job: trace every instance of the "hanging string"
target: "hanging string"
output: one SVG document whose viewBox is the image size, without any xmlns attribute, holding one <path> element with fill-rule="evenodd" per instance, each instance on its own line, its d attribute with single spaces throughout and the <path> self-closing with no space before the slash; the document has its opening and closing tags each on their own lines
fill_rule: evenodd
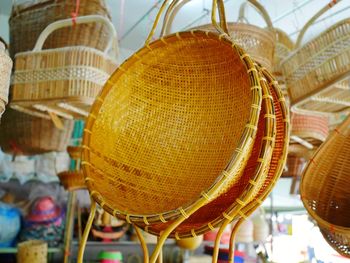
<svg viewBox="0 0 350 263">
<path fill-rule="evenodd" d="M 73 25 L 74 27 L 76 24 L 76 20 L 78 16 L 79 12 L 80 4 L 80 0 L 76 0 L 75 11 L 74 10 L 71 14 Z"/>
</svg>

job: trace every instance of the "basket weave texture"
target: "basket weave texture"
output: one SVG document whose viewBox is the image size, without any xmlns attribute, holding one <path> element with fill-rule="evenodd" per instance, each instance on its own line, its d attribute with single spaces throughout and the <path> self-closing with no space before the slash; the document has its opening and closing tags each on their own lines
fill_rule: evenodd
<svg viewBox="0 0 350 263">
<path fill-rule="evenodd" d="M 333 85 L 343 79 L 350 73 L 350 49 L 348 48 L 350 44 L 350 19 L 345 19 L 334 25 L 315 38 L 296 50 L 288 57 L 281 64 L 287 87 L 289 91 L 292 106 L 297 110 L 301 111 L 305 110 L 309 111 L 324 112 L 330 113 L 343 111 L 349 108 L 350 98 L 350 89 L 349 85 Z"/>
<path fill-rule="evenodd" d="M 267 71 L 261 72 L 262 76 L 269 80 L 262 80 L 262 86 L 266 87 L 265 92 L 263 87 L 263 96 L 271 99 L 262 104 L 262 109 L 258 126 L 258 133 L 253 148 L 253 152 L 249 160 L 242 176 L 227 192 L 198 210 L 179 226 L 174 230 L 171 236 L 177 238 L 185 238 L 202 234 L 211 230 L 211 228 L 216 227 L 231 214 L 237 210 L 233 220 L 243 215 L 237 211 L 243 210 L 242 203 L 246 203 L 247 208 L 257 201 L 255 200 L 265 196 L 271 190 L 270 185 L 277 181 L 282 171 L 283 165 L 287 151 L 288 141 L 288 122 L 284 122 L 288 117 L 288 110 L 286 106 L 281 92 L 271 75 L 267 76 Z M 168 227 L 172 222 L 170 222 L 147 225 L 142 223 L 138 225 L 153 234 L 158 235 Z M 268 122 L 266 116 L 269 114 L 275 116 L 276 123 Z M 271 147 L 266 147 L 266 140 L 275 140 Z M 257 164 L 263 159 L 268 165 Z M 255 187 L 251 188 L 248 182 L 254 182 Z M 277 126 L 276 131 L 271 127 Z"/>
<path fill-rule="evenodd" d="M 251 70 L 247 74 L 247 68 L 253 68 L 250 58 L 246 61 L 239 55 L 242 51 L 238 46 L 234 46 L 229 38 L 219 38 L 218 34 L 193 31 L 170 35 L 152 43 L 139 51 L 122 65 L 110 78 L 92 109 L 86 125 L 83 142 L 83 165 L 88 187 L 95 200 L 102 205 L 110 214 L 138 216 L 142 222 L 145 217 L 159 219 L 160 213 L 164 217 L 183 214 L 184 209 L 203 195 L 203 191 L 212 187 L 213 183 L 225 178 L 229 179 L 218 195 L 226 191 L 242 173 L 252 147 L 253 141 L 246 129 L 256 127 L 261 99 L 260 86 L 256 71 Z M 243 161 L 234 169 L 237 152 L 242 154 Z"/>
<path fill-rule="evenodd" d="M 55 32 L 55 28 L 59 28 L 63 26 L 71 26 L 71 20 L 60 20 L 46 28 L 41 34 L 33 51 L 18 53 L 15 57 L 15 69 L 12 87 L 12 100 L 11 105 L 18 110 L 43 111 L 51 111 L 62 117 L 71 118 L 73 117 L 80 118 L 88 115 L 89 109 L 95 98 L 109 76 L 117 68 L 117 63 L 113 57 L 115 55 L 108 53 L 114 40 L 115 35 L 113 31 L 113 24 L 109 28 L 109 38 L 110 42 L 105 47 L 104 53 L 88 46 L 75 46 L 60 48 L 41 50 L 40 45 L 50 33 Z M 86 16 L 77 18 L 77 23 L 90 23 L 94 21 L 110 23 L 102 17 L 98 16 Z"/>
<path fill-rule="evenodd" d="M 350 118 L 347 118 L 327 139 L 317 151 L 305 170 L 302 178 L 300 191 L 303 203 L 310 215 L 315 219 L 323 233 L 324 236 L 334 249 L 345 256 L 350 257 L 350 224 L 349 220 L 350 202 L 350 190 L 348 177 L 350 168 Z"/>
<path fill-rule="evenodd" d="M 47 243 L 44 242 L 39 240 L 29 240 L 31 241 L 26 241 L 18 244 L 17 262 L 26 263 L 47 263 L 47 253 L 48 248 Z"/>
<path fill-rule="evenodd" d="M 70 139 L 74 124 L 72 120 L 62 120 L 64 128 L 60 129 L 56 128 L 53 122 L 49 119 L 32 116 L 28 114 L 16 111 L 10 108 L 8 108 L 3 116 L 0 128 L 0 144 L 3 151 L 9 153 L 22 154 L 27 155 L 40 154 L 52 151 L 65 151 Z"/>
<path fill-rule="evenodd" d="M 32 50 L 40 34 L 49 24 L 61 19 L 71 18 L 72 12 L 76 12 L 76 5 L 77 1 L 65 0 L 38 0 L 23 4 L 14 5 L 12 11 L 9 21 L 10 29 L 10 50 L 11 56 L 13 59 L 16 53 Z M 63 28 L 56 31 L 48 38 L 44 45 L 44 49 L 65 47 L 78 45 L 92 47 L 102 51 L 105 47 L 108 41 L 108 29 L 105 25 L 98 23 L 86 24 L 76 25 L 72 28 Z M 95 14 L 111 19 L 104 0 L 79 0 L 78 16 L 83 16 Z"/>
</svg>

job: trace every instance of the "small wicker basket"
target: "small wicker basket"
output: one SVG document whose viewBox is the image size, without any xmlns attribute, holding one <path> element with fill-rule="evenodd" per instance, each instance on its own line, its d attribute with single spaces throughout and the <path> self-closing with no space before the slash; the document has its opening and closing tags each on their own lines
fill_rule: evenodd
<svg viewBox="0 0 350 263">
<path fill-rule="evenodd" d="M 17 262 L 24 263 L 48 263 L 47 258 L 48 248 L 47 244 L 43 241 L 37 240 L 30 240 L 18 244 L 17 261 Z"/>
<path fill-rule="evenodd" d="M 16 111 L 10 108 L 8 108 L 4 113 L 0 127 L 0 146 L 4 152 L 19 155 L 31 155 L 40 154 L 52 151 L 65 151 L 70 139 L 73 128 L 73 120 L 62 120 L 63 124 L 63 129 L 58 129 L 54 124 L 51 119 L 38 117 Z"/>
<path fill-rule="evenodd" d="M 349 181 L 350 159 L 350 116 L 338 128 L 333 131 L 327 139 L 317 151 L 304 171 L 301 182 L 300 192 L 303 203 L 308 212 L 317 222 L 324 236 L 330 245 L 341 254 L 350 257 L 350 224 L 349 220 L 350 214 L 350 188 Z"/>
<path fill-rule="evenodd" d="M 350 19 L 348 18 L 335 24 L 319 35 L 300 47 L 300 44 L 305 32 L 313 23 L 320 16 L 341 0 L 333 1 L 322 9 L 308 21 L 302 30 L 296 43 L 296 50 L 289 56 L 281 62 L 281 65 L 290 97 L 293 110 L 301 113 L 307 111 L 326 113 L 330 113 L 341 112 L 349 109 L 350 101 L 350 89 L 349 82 L 340 82 L 349 77 L 350 71 L 350 49 L 348 48 L 350 44 Z"/>
<path fill-rule="evenodd" d="M 41 112 L 53 112 L 62 117 L 70 119 L 86 117 L 93 101 L 109 76 L 117 68 L 116 56 L 112 48 L 113 44 L 116 40 L 116 33 L 113 26 L 109 20 L 101 16 L 86 16 L 76 18 L 76 24 L 83 24 L 94 22 L 105 24 L 109 30 L 109 41 L 103 52 L 90 47 L 75 46 L 53 49 L 41 50 L 44 42 L 51 33 L 60 28 L 66 27 L 70 27 L 74 24 L 71 19 L 57 21 L 51 24 L 40 34 L 33 51 L 18 53 L 15 57 L 15 68 L 12 86 L 12 100 L 10 105 L 16 109 L 22 111 L 26 111 L 30 113 Z"/>
<path fill-rule="evenodd" d="M 47 26 L 56 21 L 71 18 L 74 16 L 100 15 L 110 20 L 111 18 L 104 0 L 81 0 L 77 1 L 71 0 L 32 0 L 20 4 L 14 3 L 9 21 L 10 31 L 10 49 L 11 57 L 14 58 L 16 53 L 32 50 L 40 34 Z M 68 46 L 75 46 L 75 45 L 92 47 L 102 51 L 106 46 L 108 41 L 109 31 L 106 25 L 99 23 L 93 23 L 89 24 L 78 24 L 73 27 L 59 29 L 49 36 L 44 45 L 44 49 L 62 48 Z"/>
</svg>

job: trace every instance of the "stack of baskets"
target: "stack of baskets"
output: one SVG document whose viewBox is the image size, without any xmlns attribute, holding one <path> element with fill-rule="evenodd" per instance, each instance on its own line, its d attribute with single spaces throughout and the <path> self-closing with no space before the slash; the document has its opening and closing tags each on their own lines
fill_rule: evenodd
<svg viewBox="0 0 350 263">
<path fill-rule="evenodd" d="M 306 209 L 317 223 L 324 237 L 331 246 L 341 254 L 350 258 L 350 224 L 349 220 L 350 212 L 350 186 L 349 181 L 350 159 L 350 117 L 348 117 L 339 127 L 332 132 L 325 142 L 317 151 L 305 170 L 302 178 L 300 191 L 302 200 Z"/>
<path fill-rule="evenodd" d="M 115 40 L 115 31 L 110 22 L 110 16 L 106 8 L 105 0 L 82 0 L 78 1 L 58 0 L 41 0 L 19 5 L 14 5 L 10 19 L 10 44 L 12 57 L 16 56 L 14 80 L 11 90 L 12 99 L 10 106 L 18 111 L 9 110 L 5 113 L 4 120 L 1 126 L 1 146 L 8 152 L 14 153 L 37 154 L 49 151 L 64 151 L 68 144 L 73 125 L 73 118 L 86 113 L 86 101 L 91 102 L 101 87 L 102 83 L 115 68 L 116 53 L 110 53 L 111 58 L 106 60 L 104 48 L 117 51 Z M 58 98 L 60 103 L 66 108 L 62 110 L 53 107 L 49 108 L 47 104 Z M 45 51 L 31 52 L 33 48 L 37 50 L 39 46 L 44 47 Z M 60 29 L 55 26 L 69 26 Z M 28 105 L 36 104 L 38 109 Z M 96 68 L 87 68 L 93 64 Z M 60 115 L 67 118 L 60 118 L 56 115 Z M 40 70 L 37 65 L 44 66 Z M 74 10 L 75 15 L 71 17 Z M 69 103 L 73 101 L 73 106 Z M 48 99 L 43 101 L 39 99 Z M 99 69 L 104 69 L 108 72 Z"/>
<path fill-rule="evenodd" d="M 278 84 L 267 70 L 259 67 L 227 33 L 222 1 L 213 0 L 213 25 L 220 33 L 195 30 L 168 35 L 150 43 L 160 16 L 168 1 L 163 3 L 152 30 L 144 46 L 120 66 L 113 74 L 94 103 L 86 122 L 83 139 L 82 163 L 86 184 L 92 198 L 91 215 L 80 246 L 78 262 L 82 262 L 86 238 L 91 226 L 97 203 L 110 214 L 160 236 L 158 244 L 151 257 L 151 263 L 157 259 L 162 245 L 168 236 L 179 239 L 196 236 L 220 225 L 224 228 L 235 219 L 241 220 L 253 212 L 266 197 L 281 174 L 285 163 L 289 138 L 289 112 Z M 219 2 L 220 26 L 216 22 L 216 6 Z M 174 7 L 175 0 L 169 7 Z"/>
<path fill-rule="evenodd" d="M 295 111 L 310 111 L 326 113 L 331 113 L 340 112 L 349 109 L 350 101 L 350 90 L 349 81 L 341 82 L 349 76 L 350 72 L 350 49 L 348 48 L 350 44 L 350 19 L 348 18 L 337 23 L 312 40 L 300 47 L 301 42 L 305 32 L 314 22 L 320 16 L 341 0 L 333 1 L 321 10 L 306 23 L 300 34 L 296 43 L 296 49 L 292 54 L 282 61 L 281 65 L 290 97 L 292 106 Z"/>
<path fill-rule="evenodd" d="M 8 94 L 10 82 L 10 78 L 12 66 L 12 61 L 10 57 L 8 55 L 6 51 L 6 46 L 5 41 L 4 43 L 0 37 L 0 119 L 5 109 L 5 105 L 7 104 L 8 100 Z"/>
</svg>

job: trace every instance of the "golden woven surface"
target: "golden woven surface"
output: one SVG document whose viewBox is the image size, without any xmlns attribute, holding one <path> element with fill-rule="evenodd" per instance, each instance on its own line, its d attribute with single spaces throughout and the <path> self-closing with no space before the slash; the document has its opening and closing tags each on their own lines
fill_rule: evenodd
<svg viewBox="0 0 350 263">
<path fill-rule="evenodd" d="M 10 81 L 12 66 L 12 61 L 8 55 L 5 48 L 5 43 L 3 43 L 0 38 L 0 118 L 5 109 L 5 105 L 7 104 L 8 100 L 9 89 Z"/>
<path fill-rule="evenodd" d="M 199 200 L 205 200 L 213 195 L 210 189 L 221 189 L 214 194 L 219 195 L 227 191 L 235 180 L 241 176 L 254 142 L 261 102 L 261 89 L 257 73 L 250 58 L 227 37 L 221 37 L 211 32 L 193 31 L 170 35 L 145 46 L 124 63 L 111 77 L 95 102 L 86 124 L 83 141 L 82 163 L 88 188 L 94 200 L 110 213 L 129 221 L 162 220 L 181 215 L 186 216 L 187 207 Z"/>
<path fill-rule="evenodd" d="M 262 109 L 259 116 L 258 131 L 257 136 L 254 143 L 253 150 L 246 165 L 242 176 L 232 184 L 231 188 L 224 194 L 199 209 L 173 231 L 170 237 L 183 238 L 197 236 L 209 231 L 216 226 L 225 218 L 229 217 L 229 214 L 239 210 L 244 203 L 248 203 L 255 196 L 257 189 L 259 189 L 265 180 L 268 170 L 273 150 L 276 131 L 275 122 L 275 114 L 272 97 L 266 80 L 261 80 L 263 98 Z M 173 221 L 169 221 L 165 223 L 161 222 L 147 226 L 145 223 L 137 224 L 148 232 L 158 235 L 170 225 Z"/>
<path fill-rule="evenodd" d="M 335 243 L 342 241 L 337 237 L 332 237 L 335 241 L 334 246 L 339 252 L 348 256 L 350 255 L 349 245 L 348 241 L 350 236 L 350 223 L 349 219 L 350 213 L 350 189 L 349 184 L 350 156 L 350 118 L 348 117 L 340 126 L 331 133 L 327 139 L 317 151 L 304 171 L 302 178 L 300 190 L 303 203 L 308 212 L 317 222 L 321 229 L 325 229 L 335 233 L 339 232 L 344 236 L 343 240 L 348 242 L 340 245 Z"/>
<path fill-rule="evenodd" d="M 53 151 L 65 151 L 66 148 L 70 140 L 74 124 L 72 120 L 62 120 L 65 129 L 60 129 L 56 128 L 52 120 L 33 116 L 7 108 L 2 118 L 0 128 L 0 145 L 3 151 L 8 153 L 30 155 L 43 153 Z"/>
<path fill-rule="evenodd" d="M 72 14 L 76 9 L 76 1 L 64 0 L 58 0 L 52 1 L 41 0 L 37 1 L 33 1 L 22 4 L 14 4 L 9 21 L 10 29 L 10 50 L 11 56 L 13 59 L 16 53 L 32 50 L 40 34 L 49 24 L 62 19 L 71 18 Z M 108 40 L 108 29 L 105 25 L 98 23 L 77 25 L 73 28 L 64 28 L 57 31 L 49 37 L 44 46 L 45 49 L 54 48 L 58 48 L 77 45 L 93 47 L 100 50 L 103 50 Z M 83 16 L 95 14 L 111 19 L 104 0 L 80 0 L 78 14 L 78 16 Z"/>
<path fill-rule="evenodd" d="M 327 138 L 329 130 L 328 125 L 328 117 L 320 115 L 301 114 L 293 113 L 291 117 L 291 134 L 297 136 L 302 139 L 310 143 L 315 146 L 319 146 Z M 293 140 L 291 140 L 291 143 L 298 143 Z"/>
<path fill-rule="evenodd" d="M 61 183 L 67 191 L 72 191 L 80 189 L 86 189 L 85 181 L 84 179 L 84 175 L 82 171 L 66 171 L 57 174 Z"/>
<path fill-rule="evenodd" d="M 350 49 L 348 48 L 350 44 L 350 19 L 346 19 L 337 23 L 325 31 L 321 34 L 293 52 L 289 57 L 282 61 L 281 66 L 285 77 L 291 100 L 291 104 L 295 109 L 300 111 L 304 110 L 322 112 L 338 112 L 346 110 L 350 104 L 350 95 L 349 87 L 346 89 L 339 89 L 335 84 L 345 78 L 350 72 Z"/>
</svg>

